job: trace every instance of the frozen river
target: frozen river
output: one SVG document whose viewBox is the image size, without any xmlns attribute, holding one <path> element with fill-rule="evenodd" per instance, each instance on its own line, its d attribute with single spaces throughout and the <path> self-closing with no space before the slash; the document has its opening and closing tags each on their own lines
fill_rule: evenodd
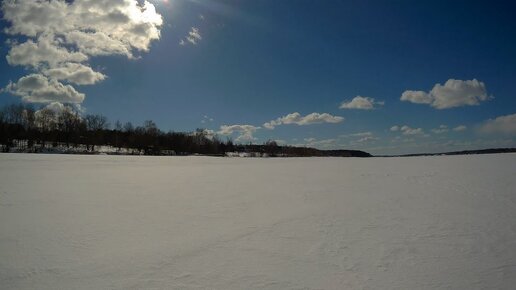
<svg viewBox="0 0 516 290">
<path fill-rule="evenodd" d="M 0 154 L 0 289 L 501 289 L 513 289 L 516 284 L 516 154 L 434 157 L 392 158 L 320 158 L 260 159 L 193 157 L 152 157 Z"/>
</svg>

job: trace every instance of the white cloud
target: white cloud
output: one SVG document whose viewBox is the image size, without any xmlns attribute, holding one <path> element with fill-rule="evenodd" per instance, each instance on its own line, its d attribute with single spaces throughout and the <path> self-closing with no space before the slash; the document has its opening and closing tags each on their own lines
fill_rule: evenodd
<svg viewBox="0 0 516 290">
<path fill-rule="evenodd" d="M 342 109 L 354 109 L 371 110 L 378 106 L 380 106 L 384 105 L 384 102 L 379 102 L 377 101 L 373 98 L 358 96 L 357 96 L 350 101 L 343 101 L 339 108 Z"/>
<path fill-rule="evenodd" d="M 494 119 L 490 119 L 485 122 L 480 126 L 479 131 L 484 134 L 493 134 L 512 135 L 516 135 L 516 114 L 500 116 Z"/>
<path fill-rule="evenodd" d="M 189 43 L 189 44 L 196 45 L 202 40 L 202 36 L 200 33 L 199 29 L 195 27 L 191 27 L 191 28 L 185 38 L 180 40 L 179 44 L 182 46 L 184 46 Z"/>
<path fill-rule="evenodd" d="M 237 142 L 252 141 L 257 139 L 252 135 L 261 127 L 257 127 L 252 125 L 222 125 L 217 133 L 218 134 L 228 136 L 234 134 L 232 133 L 237 133 L 240 135 L 234 140 Z"/>
<path fill-rule="evenodd" d="M 78 52 L 73 52 L 63 47 L 60 47 L 58 42 L 49 35 L 37 37 L 36 42 L 30 39 L 23 43 L 11 45 L 11 48 L 6 57 L 8 64 L 14 66 L 18 65 L 23 66 L 29 66 L 33 68 L 44 66 L 52 67 L 65 62 L 85 62 L 88 58 L 84 53 Z"/>
<path fill-rule="evenodd" d="M 105 79 L 107 77 L 103 74 L 98 72 L 92 71 L 91 67 L 78 63 L 67 63 L 62 66 L 54 68 L 48 69 L 43 70 L 42 73 L 52 79 L 63 80 L 80 85 L 89 85 L 94 84 Z"/>
<path fill-rule="evenodd" d="M 408 101 L 413 103 L 422 104 L 431 104 L 434 100 L 434 98 L 429 94 L 423 91 L 416 91 L 408 90 L 404 92 L 403 91 L 401 98 L 399 98 L 403 101 Z"/>
<path fill-rule="evenodd" d="M 349 145 L 353 145 L 351 146 L 357 145 L 361 143 L 364 143 L 378 140 L 381 138 L 374 136 L 375 135 L 371 132 L 367 131 L 368 132 L 362 132 L 344 135 L 339 136 L 345 138 L 357 137 L 358 139 L 353 140 L 349 141 Z"/>
<path fill-rule="evenodd" d="M 8 24 L 5 32 L 15 38 L 8 40 L 11 46 L 6 58 L 9 64 L 24 66 L 40 75 L 44 74 L 48 77 L 46 90 L 24 91 L 26 87 L 17 83 L 16 90 L 11 83 L 10 91 L 21 96 L 27 101 L 47 102 L 62 101 L 82 102 L 84 95 L 79 93 L 71 86 L 62 84 L 58 80 L 81 85 L 92 84 L 104 80 L 106 76 L 93 70 L 87 63 L 90 57 L 102 55 L 123 55 L 134 59 L 134 51 L 149 51 L 151 42 L 160 38 L 160 29 L 163 22 L 161 16 L 156 11 L 154 5 L 147 1 L 142 2 L 135 0 L 78 0 L 74 1 L 54 0 L 43 1 L 25 0 L 8 0 L 2 2 L 0 8 L 4 19 Z M 34 74 L 27 77 L 34 79 Z M 24 41 L 19 43 L 16 39 Z"/>
<path fill-rule="evenodd" d="M 334 116 L 330 114 L 326 113 L 312 113 L 305 116 L 301 116 L 301 114 L 297 112 L 278 118 L 270 121 L 263 124 L 264 127 L 271 130 L 280 125 L 288 124 L 307 125 L 323 123 L 339 123 L 345 120 L 344 118 L 339 116 Z"/>
<path fill-rule="evenodd" d="M 460 126 L 455 126 L 457 127 L 453 128 L 453 131 L 458 132 L 464 131 L 468 128 L 464 125 L 458 125 Z"/>
<path fill-rule="evenodd" d="M 67 103 L 82 103 L 85 97 L 85 95 L 76 91 L 72 86 L 62 84 L 56 80 L 50 79 L 40 74 L 31 74 L 21 78 L 15 83 L 10 82 L 6 88 L 6 91 L 14 95 L 20 96 L 25 102 L 42 103 L 50 103 L 54 102 Z"/>
<path fill-rule="evenodd" d="M 424 132 L 422 128 L 412 128 L 406 125 L 404 126 L 402 126 L 400 130 L 401 130 L 404 135 L 415 135 L 424 134 Z"/>
<path fill-rule="evenodd" d="M 188 34 L 187 39 L 189 42 L 195 45 L 198 41 L 202 40 L 202 36 L 200 35 L 199 30 L 198 28 L 192 27 Z"/>
<path fill-rule="evenodd" d="M 50 110 L 54 112 L 60 112 L 62 111 L 67 107 L 62 104 L 63 103 L 56 102 L 52 102 L 45 106 L 44 109 Z M 37 110 L 40 111 L 42 110 Z"/>
<path fill-rule="evenodd" d="M 131 47 L 118 40 L 111 37 L 103 31 L 93 32 L 71 31 L 65 34 L 65 39 L 66 43 L 72 44 L 77 46 L 79 50 L 85 54 L 92 56 L 119 55 L 124 55 L 129 58 L 133 58 L 133 54 L 131 50 Z"/>
<path fill-rule="evenodd" d="M 437 128 L 435 128 L 431 130 L 434 134 L 440 134 L 447 133 L 449 131 L 448 126 L 444 125 L 441 125 Z"/>
<path fill-rule="evenodd" d="M 394 132 L 398 132 L 399 131 L 404 135 L 422 135 L 424 134 L 424 130 L 421 128 L 411 128 L 411 127 L 406 125 L 402 126 L 394 125 L 396 126 L 392 126 L 390 130 Z"/>
<path fill-rule="evenodd" d="M 438 84 L 435 85 L 430 92 L 408 90 L 403 93 L 400 100 L 420 104 L 428 104 L 437 109 L 445 109 L 463 106 L 469 106 L 476 105 L 491 98 L 487 93 L 486 88 L 484 83 L 475 79 L 465 81 L 461 80 L 449 79 L 444 85 Z"/>
</svg>

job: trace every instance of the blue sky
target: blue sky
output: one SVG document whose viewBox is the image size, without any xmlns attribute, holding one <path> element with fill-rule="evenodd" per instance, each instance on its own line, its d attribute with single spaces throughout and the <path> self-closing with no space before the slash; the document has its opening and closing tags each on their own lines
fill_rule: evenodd
<svg viewBox="0 0 516 290">
<path fill-rule="evenodd" d="M 161 0 L 149 2 L 163 20 L 152 24 L 161 33 L 144 46 L 139 38 L 119 38 L 133 53 L 132 57 L 118 53 L 95 53 L 79 43 L 61 46 L 71 52 L 85 52 L 88 60 L 74 59 L 73 63 L 83 64 L 104 76 L 90 84 L 75 84 L 69 79 L 59 79 L 60 84 L 73 86 L 77 92 L 85 95 L 83 100 L 73 99 L 88 113 L 102 113 L 112 120 L 130 121 L 137 124 L 151 118 L 164 130 L 186 131 L 205 128 L 224 137 L 260 143 L 272 138 L 291 145 L 304 145 L 322 148 L 362 149 L 377 154 L 415 153 L 516 146 L 516 20 L 512 14 L 516 7 L 512 1 L 384 1 L 316 1 L 312 0 L 256 1 Z M 43 106 L 51 102 L 51 97 L 42 101 L 24 91 L 18 79 L 31 74 L 43 75 L 50 81 L 49 69 L 62 68 L 64 62 L 51 64 L 45 59 L 35 66 L 13 58 L 16 47 L 29 39 L 40 43 L 50 24 L 40 29 L 38 34 L 29 35 L 31 30 L 16 21 L 16 15 L 26 15 L 22 6 L 35 1 L 21 1 L 8 9 L 4 3 L 2 28 L 12 30 L 1 35 L 0 86 L 4 88 L 0 96 L 0 104 L 23 101 Z M 70 31 L 50 30 L 53 40 Z M 69 2 L 58 9 L 69 10 L 79 1 Z M 272 130 L 264 124 L 274 120 L 276 124 Z M 85 26 L 87 31 L 105 28 Z M 119 1 L 121 6 L 133 1 Z M 362 97 L 343 107 L 358 96 Z"/>
</svg>

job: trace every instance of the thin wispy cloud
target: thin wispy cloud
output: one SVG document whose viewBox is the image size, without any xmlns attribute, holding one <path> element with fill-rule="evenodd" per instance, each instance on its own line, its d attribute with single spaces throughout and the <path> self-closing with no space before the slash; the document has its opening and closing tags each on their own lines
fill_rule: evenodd
<svg viewBox="0 0 516 290">
<path fill-rule="evenodd" d="M 310 138 L 306 138 L 304 139 L 305 143 L 301 144 L 296 144 L 296 146 L 312 147 L 325 149 L 334 148 L 338 145 L 338 140 L 333 138 L 325 139 L 318 140 L 318 139 L 312 137 Z"/>
<path fill-rule="evenodd" d="M 431 131 L 435 134 L 441 134 L 449 132 L 449 129 L 447 125 L 441 125 L 437 128 L 431 129 Z"/>
<path fill-rule="evenodd" d="M 461 132 L 467 130 L 467 126 L 463 125 L 459 125 L 455 127 L 454 126 L 453 131 L 457 132 Z"/>
<path fill-rule="evenodd" d="M 214 118 L 207 116 L 209 115 L 204 115 L 201 121 L 202 124 L 210 123 L 214 121 Z"/>
<path fill-rule="evenodd" d="M 349 134 L 341 135 L 340 137 L 344 138 L 355 137 L 368 137 L 373 135 L 373 133 L 369 131 L 365 132 L 361 132 Z"/>
<path fill-rule="evenodd" d="M 400 132 L 404 135 L 422 135 L 424 134 L 424 130 L 421 128 L 413 128 L 407 125 L 400 126 L 396 125 L 395 125 L 390 128 L 390 131 L 395 132 Z"/>
<path fill-rule="evenodd" d="M 184 46 L 188 44 L 195 45 L 197 45 L 202 39 L 202 37 L 198 28 L 194 27 L 191 27 L 190 31 L 188 33 L 184 38 L 180 40 L 179 44 L 182 46 Z"/>
</svg>

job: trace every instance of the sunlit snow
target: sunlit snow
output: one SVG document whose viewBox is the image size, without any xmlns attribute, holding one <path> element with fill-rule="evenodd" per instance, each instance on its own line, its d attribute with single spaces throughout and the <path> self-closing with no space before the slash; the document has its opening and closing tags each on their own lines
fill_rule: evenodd
<svg viewBox="0 0 516 290">
<path fill-rule="evenodd" d="M 281 158 L 259 159 L 200 157 L 154 157 L 0 154 L 0 289 L 512 289 L 516 283 L 516 154 L 398 158 Z"/>
</svg>

